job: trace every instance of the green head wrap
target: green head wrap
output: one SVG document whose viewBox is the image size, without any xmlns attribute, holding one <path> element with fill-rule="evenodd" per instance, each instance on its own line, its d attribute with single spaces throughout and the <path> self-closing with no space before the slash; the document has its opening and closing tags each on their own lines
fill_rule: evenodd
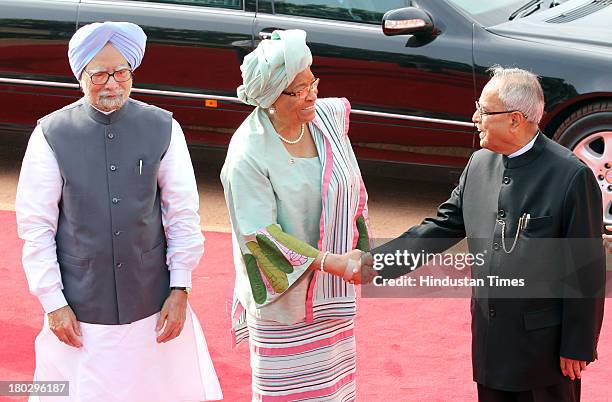
<svg viewBox="0 0 612 402">
<path fill-rule="evenodd" d="M 246 56 L 240 68 L 242 73 L 243 84 L 237 88 L 237 96 L 243 102 L 255 106 L 260 106 L 268 109 L 294 79 L 296 75 L 312 64 L 312 56 L 310 50 L 306 44 L 306 33 L 302 30 L 287 30 L 283 31 L 277 30 L 272 33 L 271 39 L 261 41 L 255 50 Z"/>
</svg>

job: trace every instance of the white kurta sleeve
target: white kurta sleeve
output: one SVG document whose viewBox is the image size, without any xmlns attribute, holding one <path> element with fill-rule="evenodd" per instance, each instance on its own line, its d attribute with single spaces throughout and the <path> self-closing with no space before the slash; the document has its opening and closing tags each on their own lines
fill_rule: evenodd
<svg viewBox="0 0 612 402">
<path fill-rule="evenodd" d="M 62 179 L 58 164 L 53 152 L 43 135 L 42 129 L 39 124 L 33 132 L 29 141 L 22 165 L 18 185 L 15 205 L 19 237 L 25 241 L 23 249 L 22 261 L 31 293 L 38 297 L 45 312 L 49 313 L 68 304 L 62 292 L 63 287 L 59 265 L 57 259 L 55 239 L 59 214 L 59 205 L 62 189 Z"/>
<path fill-rule="evenodd" d="M 167 239 L 167 262 L 170 272 L 170 286 L 191 287 L 191 273 L 197 265 L 204 251 L 204 238 L 201 231 L 198 211 L 199 205 L 199 197 L 194 172 L 183 131 L 177 121 L 173 119 L 170 145 L 161 162 L 158 175 L 158 182 L 161 192 L 162 219 Z"/>
</svg>

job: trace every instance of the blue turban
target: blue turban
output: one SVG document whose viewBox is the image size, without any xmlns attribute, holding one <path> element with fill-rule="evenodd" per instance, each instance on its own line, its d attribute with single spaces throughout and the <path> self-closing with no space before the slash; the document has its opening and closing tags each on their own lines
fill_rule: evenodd
<svg viewBox="0 0 612 402">
<path fill-rule="evenodd" d="M 94 23 L 86 25 L 77 30 L 69 42 L 68 58 L 73 73 L 78 81 L 84 68 L 102 49 L 109 42 L 122 54 L 134 70 L 140 65 L 144 55 L 147 37 L 143 30 L 137 25 L 129 22 L 107 22 L 101 23 Z"/>
<path fill-rule="evenodd" d="M 271 39 L 261 41 L 255 50 L 246 56 L 240 68 L 242 72 L 243 84 L 237 88 L 237 94 L 240 100 L 247 104 L 269 108 L 295 78 L 297 74 L 304 70 L 312 64 L 312 56 L 310 50 L 306 44 L 306 32 L 299 30 L 289 30 L 283 31 L 277 30 L 272 33 Z"/>
</svg>

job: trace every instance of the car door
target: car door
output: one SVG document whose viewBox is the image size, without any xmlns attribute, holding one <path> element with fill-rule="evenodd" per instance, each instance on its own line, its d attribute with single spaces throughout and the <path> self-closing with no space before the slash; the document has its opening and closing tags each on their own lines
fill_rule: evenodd
<svg viewBox="0 0 612 402">
<path fill-rule="evenodd" d="M 314 55 L 312 71 L 320 78 L 319 97 L 345 96 L 352 102 L 353 111 L 350 135 L 357 155 L 361 160 L 375 160 L 424 165 L 446 166 L 439 173 L 455 175 L 462 169 L 473 150 L 475 134 L 470 122 L 474 104 L 474 92 L 471 47 L 471 25 L 443 1 L 437 0 L 428 1 L 423 5 L 433 17 L 441 31 L 435 39 L 425 43 L 419 42 L 405 36 L 387 37 L 382 33 L 381 20 L 384 12 L 409 5 L 410 1 L 400 0 L 377 1 L 371 0 L 259 0 L 259 9 L 254 26 L 257 39 L 266 38 L 274 28 L 286 29 L 297 28 L 307 31 L 307 41 Z M 422 118 L 436 120 L 423 122 Z"/>
<path fill-rule="evenodd" d="M 243 0 L 124 1 L 82 0 L 79 10 L 78 26 L 98 21 L 129 21 L 140 25 L 148 36 L 146 52 L 142 65 L 135 73 L 133 97 L 172 111 L 186 133 L 189 144 L 216 148 L 220 149 L 228 144 L 231 135 L 252 109 L 236 102 L 236 88 L 241 82 L 240 65 L 244 56 L 253 49 L 252 24 L 255 16 L 254 9 L 248 12 Z"/>
<path fill-rule="evenodd" d="M 25 131 L 30 131 L 38 119 L 56 109 L 63 107 L 79 97 L 78 86 L 72 74 L 67 58 L 68 43 L 75 30 L 78 0 L 54 0 L 42 1 L 18 0 L 8 1 L 4 0 L 0 6 L 0 111 L 0 128 L 4 138 L 11 132 L 22 136 Z"/>
</svg>

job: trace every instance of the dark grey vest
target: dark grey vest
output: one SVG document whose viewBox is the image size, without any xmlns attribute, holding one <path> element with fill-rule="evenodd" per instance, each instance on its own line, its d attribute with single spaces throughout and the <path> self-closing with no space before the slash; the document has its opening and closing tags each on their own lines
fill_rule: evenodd
<svg viewBox="0 0 612 402">
<path fill-rule="evenodd" d="M 131 323 L 158 312 L 169 292 L 169 272 L 166 265 L 166 241 L 161 218 L 160 191 L 157 185 L 157 176 L 160 162 L 170 143 L 173 116 L 167 111 L 131 99 L 120 109 L 109 115 L 102 114 L 83 99 L 45 117 L 39 121 L 46 139 L 55 154 L 63 181 L 56 241 L 64 295 L 79 321 L 106 325 Z"/>
</svg>

